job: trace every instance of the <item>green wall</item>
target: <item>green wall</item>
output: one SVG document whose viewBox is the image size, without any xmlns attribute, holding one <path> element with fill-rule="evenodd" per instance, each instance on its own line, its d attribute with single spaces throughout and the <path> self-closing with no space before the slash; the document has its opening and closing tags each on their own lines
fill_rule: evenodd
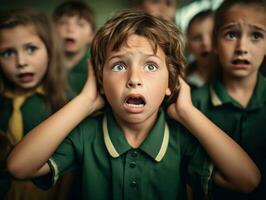
<svg viewBox="0 0 266 200">
<path fill-rule="evenodd" d="M 127 8 L 129 4 L 127 0 L 83 0 L 95 10 L 96 16 L 96 22 L 98 27 L 102 25 L 113 13 L 120 9 Z M 52 13 L 54 8 L 59 4 L 65 1 L 63 0 L 0 0 L 0 11 L 8 9 L 16 8 L 21 7 L 29 7 L 40 10 L 46 12 L 49 16 Z"/>
</svg>

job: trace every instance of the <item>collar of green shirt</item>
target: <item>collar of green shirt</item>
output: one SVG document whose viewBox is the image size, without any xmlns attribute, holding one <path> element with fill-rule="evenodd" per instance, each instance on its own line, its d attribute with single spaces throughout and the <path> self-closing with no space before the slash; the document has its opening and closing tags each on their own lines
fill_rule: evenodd
<svg viewBox="0 0 266 200">
<path fill-rule="evenodd" d="M 150 132 L 148 136 L 144 141 L 139 148 L 153 158 L 157 162 L 161 161 L 166 152 L 168 146 L 169 140 L 169 131 L 167 123 L 166 123 L 164 111 L 161 108 L 158 113 L 158 117 L 156 122 Z M 116 122 L 114 116 L 109 108 L 105 117 L 104 116 L 103 125 L 104 141 L 107 149 L 109 153 L 112 157 L 116 158 L 120 156 L 125 153 L 132 148 L 128 143 L 121 129 Z"/>
<path fill-rule="evenodd" d="M 220 80 L 217 80 L 210 84 L 210 93 L 211 99 L 213 106 L 222 106 L 223 104 L 230 103 L 237 107 L 242 108 L 243 108 L 240 104 L 229 95 L 224 86 L 221 82 Z M 261 74 L 259 72 L 257 82 L 252 96 L 247 108 L 249 110 L 259 109 L 259 108 L 263 107 L 266 102 L 266 81 L 265 77 Z"/>
</svg>

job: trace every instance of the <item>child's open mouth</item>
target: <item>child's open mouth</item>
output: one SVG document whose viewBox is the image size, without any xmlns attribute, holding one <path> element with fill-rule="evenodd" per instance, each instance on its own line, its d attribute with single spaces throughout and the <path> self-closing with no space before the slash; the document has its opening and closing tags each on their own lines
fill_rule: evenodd
<svg viewBox="0 0 266 200">
<path fill-rule="evenodd" d="M 20 81 L 20 82 L 25 83 L 27 83 L 33 81 L 34 73 L 22 73 L 18 75 L 18 77 Z"/>
<path fill-rule="evenodd" d="M 70 44 L 74 44 L 75 43 L 75 39 L 71 38 L 66 38 L 64 39 L 65 43 Z"/>
<path fill-rule="evenodd" d="M 236 59 L 237 60 L 233 60 L 232 63 L 232 64 L 237 65 L 242 64 L 249 65 L 250 63 L 250 62 L 246 60 Z"/>
<path fill-rule="evenodd" d="M 144 108 L 144 107 L 146 104 L 144 97 L 139 95 L 132 95 L 134 96 L 130 96 L 126 99 L 125 103 L 125 107 L 127 111 L 135 113 L 142 112 Z"/>
</svg>

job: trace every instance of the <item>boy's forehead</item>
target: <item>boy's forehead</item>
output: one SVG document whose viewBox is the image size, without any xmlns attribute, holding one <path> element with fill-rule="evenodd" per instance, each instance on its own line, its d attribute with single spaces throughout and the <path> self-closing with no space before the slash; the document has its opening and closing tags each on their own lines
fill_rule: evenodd
<svg viewBox="0 0 266 200">
<path fill-rule="evenodd" d="M 148 51 L 146 52 L 151 52 L 154 54 L 158 53 L 157 52 L 157 49 L 160 48 L 157 44 L 148 38 L 146 37 L 135 34 L 129 36 L 123 41 L 117 41 L 121 44 L 119 45 L 112 43 L 108 45 L 107 50 L 107 54 L 118 52 L 125 49 L 130 49 L 143 48 L 141 49 Z M 114 46 L 119 46 L 119 48 L 115 49 L 114 50 Z"/>
</svg>

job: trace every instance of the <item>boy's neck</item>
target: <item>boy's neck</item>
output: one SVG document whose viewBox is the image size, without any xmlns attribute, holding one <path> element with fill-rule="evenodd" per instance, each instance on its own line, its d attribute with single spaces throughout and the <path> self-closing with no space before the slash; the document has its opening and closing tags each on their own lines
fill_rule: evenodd
<svg viewBox="0 0 266 200">
<path fill-rule="evenodd" d="M 130 123 L 122 119 L 114 114 L 116 120 L 120 127 L 123 131 L 125 137 L 129 145 L 133 147 L 134 148 L 138 148 L 148 136 L 157 119 L 158 113 L 158 111 L 144 121 L 140 123 Z"/>
<path fill-rule="evenodd" d="M 85 54 L 87 49 L 85 49 L 85 48 L 81 50 L 76 52 L 65 52 L 66 67 L 69 69 L 71 69 L 82 59 Z"/>
<path fill-rule="evenodd" d="M 229 77 L 224 75 L 223 77 L 223 81 L 224 85 L 230 96 L 236 100 L 245 108 L 246 108 L 253 94 L 257 81 L 257 73 L 252 76 L 247 77 L 242 79 L 230 78 Z"/>
</svg>

